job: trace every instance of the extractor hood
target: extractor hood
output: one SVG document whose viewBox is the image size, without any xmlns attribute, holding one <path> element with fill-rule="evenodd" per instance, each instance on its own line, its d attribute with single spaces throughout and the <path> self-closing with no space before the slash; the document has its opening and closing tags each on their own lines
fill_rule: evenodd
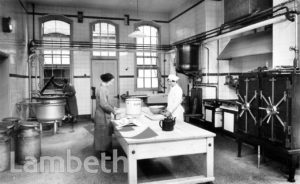
<svg viewBox="0 0 300 184">
<path fill-rule="evenodd" d="M 271 54 L 272 52 L 272 33 L 269 31 L 265 32 L 261 32 L 253 34 L 235 38 L 231 39 L 218 57 L 217 59 L 220 60 L 229 60 L 233 58 L 249 56 L 256 55 L 267 54 Z"/>
</svg>

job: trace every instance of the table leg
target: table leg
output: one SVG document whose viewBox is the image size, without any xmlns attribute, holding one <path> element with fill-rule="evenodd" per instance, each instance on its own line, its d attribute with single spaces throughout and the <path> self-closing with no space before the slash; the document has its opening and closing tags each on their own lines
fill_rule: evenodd
<svg viewBox="0 0 300 184">
<path fill-rule="evenodd" d="M 238 145 L 238 151 L 237 156 L 240 157 L 241 157 L 242 146 L 242 142 L 239 138 L 237 141 Z"/>
<path fill-rule="evenodd" d="M 57 121 L 55 121 L 54 124 L 54 134 L 56 134 L 57 130 Z"/>
<path fill-rule="evenodd" d="M 297 159 L 296 155 L 291 155 L 289 159 L 289 171 L 288 175 L 289 173 L 288 181 L 291 182 L 295 182 L 295 177 L 296 163 Z"/>
<path fill-rule="evenodd" d="M 207 138 L 207 155 L 206 153 L 207 160 L 206 165 L 207 163 L 207 177 L 213 177 L 214 175 L 214 139 L 212 138 Z"/>
<path fill-rule="evenodd" d="M 40 132 L 42 133 L 43 129 L 42 123 L 39 123 Z"/>
<path fill-rule="evenodd" d="M 128 158 L 128 184 L 137 184 L 137 161 L 134 155 L 134 151 L 130 151 L 132 150 L 130 148 L 129 151 L 127 158 Z"/>
</svg>

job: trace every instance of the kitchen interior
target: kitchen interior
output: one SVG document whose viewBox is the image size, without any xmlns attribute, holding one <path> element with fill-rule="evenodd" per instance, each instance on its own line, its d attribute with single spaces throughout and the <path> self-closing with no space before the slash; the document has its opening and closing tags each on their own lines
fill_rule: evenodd
<svg viewBox="0 0 300 184">
<path fill-rule="evenodd" d="M 299 0 L 112 0 L 108 1 L 100 0 L 0 0 L 1 29 L 0 34 L 0 100 L 1 104 L 0 117 L 2 121 L 0 125 L 0 183 L 141 183 L 287 183 L 300 182 L 300 124 L 298 116 L 300 108 L 299 42 Z M 209 158 L 208 147 L 200 154 L 193 154 L 194 146 L 190 146 L 191 151 L 158 158 L 151 155 L 140 160 L 134 166 L 130 163 L 127 147 L 117 135 L 122 136 L 126 134 L 117 132 L 112 143 L 119 155 L 128 157 L 129 173 L 122 170 L 125 163 L 117 164 L 117 172 L 109 173 L 101 171 L 93 174 L 82 169 L 74 173 L 60 172 L 55 168 L 54 172 L 12 172 L 11 168 L 24 168 L 28 163 L 20 158 L 12 159 L 11 153 L 17 155 L 29 151 L 35 158 L 45 156 L 59 156 L 66 159 L 66 150 L 71 150 L 72 154 L 83 159 L 94 155 L 94 122 L 97 103 L 96 96 L 101 80 L 99 76 L 108 72 L 115 76 L 114 83 L 109 89 L 114 106 L 128 110 L 127 103 L 131 98 L 140 99 L 142 108 L 161 105 L 168 106 L 168 93 L 170 89 L 168 78 L 170 73 L 179 77 L 178 83 L 183 93 L 184 123 L 202 131 L 214 133 L 214 143 L 207 139 L 209 146 L 213 145 L 213 156 Z M 77 123 L 73 125 L 65 120 L 65 98 L 60 85 L 64 79 L 69 80 L 76 92 L 78 110 Z M 32 142 L 19 142 L 21 136 L 31 136 Z M 149 35 L 142 37 L 132 35 L 138 29 Z M 113 162 L 106 162 L 106 168 L 114 168 Z M 30 122 L 24 132 L 21 123 Z M 195 178 L 198 173 L 204 173 L 204 179 Z M 171 149 L 166 142 L 164 151 Z M 149 152 L 155 154 L 155 145 Z M 131 167 L 135 168 L 137 173 L 133 174 Z M 30 135 L 23 135 L 30 129 Z M 175 122 L 173 133 L 177 130 Z M 165 135 L 173 132 L 161 132 Z M 155 121 L 158 127 L 160 121 Z M 194 134 L 198 138 L 202 136 Z"/>
</svg>

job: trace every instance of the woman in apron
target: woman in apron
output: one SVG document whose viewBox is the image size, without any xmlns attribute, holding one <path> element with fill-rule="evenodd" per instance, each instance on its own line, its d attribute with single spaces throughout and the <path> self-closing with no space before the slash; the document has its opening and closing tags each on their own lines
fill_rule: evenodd
<svg viewBox="0 0 300 184">
<path fill-rule="evenodd" d="M 100 76 L 102 82 L 101 82 L 100 86 L 97 90 L 96 95 L 96 101 L 95 122 L 94 143 L 94 147 L 97 155 L 103 153 L 103 152 L 107 155 L 111 155 L 112 153 L 112 136 L 113 130 L 111 122 L 111 113 L 115 114 L 114 106 L 111 103 L 108 87 L 113 84 L 114 80 L 114 76 L 109 73 L 107 73 Z"/>
<path fill-rule="evenodd" d="M 77 122 L 78 110 L 77 104 L 76 93 L 74 86 L 71 85 L 67 79 L 65 79 L 63 80 L 64 84 L 62 92 L 66 95 L 66 105 L 65 110 L 66 108 L 66 113 L 67 115 L 71 115 L 72 131 L 74 131 L 74 123 L 76 123 Z"/>
<path fill-rule="evenodd" d="M 177 82 L 179 79 L 180 78 L 173 74 L 170 74 L 167 79 L 171 88 L 168 95 L 168 101 L 167 110 L 164 114 L 164 115 L 169 116 L 171 115 L 176 118 L 176 123 L 180 122 L 184 122 L 184 109 L 181 105 L 182 101 L 182 97 L 183 93 L 181 88 L 178 84 Z"/>
</svg>

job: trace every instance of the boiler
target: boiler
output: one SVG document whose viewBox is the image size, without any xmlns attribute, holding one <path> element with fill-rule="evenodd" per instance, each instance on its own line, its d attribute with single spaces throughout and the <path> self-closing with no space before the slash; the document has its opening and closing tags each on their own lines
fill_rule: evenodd
<svg viewBox="0 0 300 184">
<path fill-rule="evenodd" d="M 176 51 L 177 49 L 176 56 L 176 71 L 181 73 L 185 73 L 189 71 L 198 71 L 199 69 L 199 45 L 185 44 L 183 45 L 178 45 Z"/>
</svg>

